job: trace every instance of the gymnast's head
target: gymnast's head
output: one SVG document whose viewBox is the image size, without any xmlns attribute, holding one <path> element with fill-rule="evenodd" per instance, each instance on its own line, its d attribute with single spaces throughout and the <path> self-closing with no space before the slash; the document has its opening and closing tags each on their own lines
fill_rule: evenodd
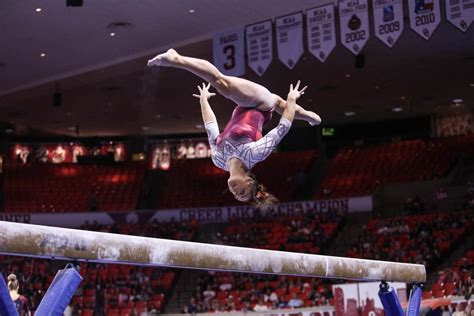
<svg viewBox="0 0 474 316">
<path fill-rule="evenodd" d="M 262 210 L 266 210 L 270 208 L 279 201 L 260 183 L 258 181 L 253 173 L 247 170 L 247 173 L 242 175 L 240 174 L 233 174 L 229 177 L 228 182 L 228 186 L 230 191 L 238 201 L 251 203 L 254 206 Z"/>
</svg>

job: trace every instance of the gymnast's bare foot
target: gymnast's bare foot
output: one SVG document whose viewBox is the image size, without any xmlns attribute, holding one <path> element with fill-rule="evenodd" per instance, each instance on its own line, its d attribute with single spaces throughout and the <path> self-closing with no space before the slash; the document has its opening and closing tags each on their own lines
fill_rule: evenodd
<svg viewBox="0 0 474 316">
<path fill-rule="evenodd" d="M 167 52 L 160 54 L 149 60 L 147 64 L 149 67 L 154 66 L 168 66 L 172 64 L 177 58 L 179 56 L 175 49 L 169 49 Z"/>
<path fill-rule="evenodd" d="M 318 115 L 314 112 L 311 111 L 307 111 L 308 117 L 308 123 L 312 126 L 321 124 L 321 120 L 322 121 L 319 115 Z"/>
</svg>

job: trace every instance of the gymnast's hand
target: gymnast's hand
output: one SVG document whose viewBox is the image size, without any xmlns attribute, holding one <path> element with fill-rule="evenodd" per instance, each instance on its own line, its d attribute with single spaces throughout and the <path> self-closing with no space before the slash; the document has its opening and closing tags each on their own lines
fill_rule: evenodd
<svg viewBox="0 0 474 316">
<path fill-rule="evenodd" d="M 295 87 L 294 88 L 292 83 L 290 86 L 290 90 L 287 97 L 287 100 L 294 100 L 296 101 L 302 94 L 303 96 L 305 89 L 306 91 L 307 86 L 304 86 L 300 91 L 299 87 L 300 85 L 300 81 L 299 79 Z"/>
<path fill-rule="evenodd" d="M 207 100 L 211 97 L 217 95 L 214 93 L 209 93 L 210 83 L 206 86 L 205 82 L 204 84 L 203 82 L 202 86 L 197 86 L 198 89 L 200 94 L 193 94 L 194 97 L 198 98 L 202 101 L 203 100 Z"/>
</svg>

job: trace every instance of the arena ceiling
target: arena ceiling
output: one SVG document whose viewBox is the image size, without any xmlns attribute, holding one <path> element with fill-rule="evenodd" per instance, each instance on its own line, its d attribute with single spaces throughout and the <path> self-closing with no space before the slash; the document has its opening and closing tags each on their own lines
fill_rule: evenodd
<svg viewBox="0 0 474 316">
<path fill-rule="evenodd" d="M 14 127 L 18 134 L 40 133 L 66 135 L 75 135 L 75 125 L 79 126 L 80 136 L 154 134 L 202 133 L 199 105 L 191 95 L 200 81 L 192 75 L 180 70 L 168 69 L 146 69 L 147 58 L 170 47 L 177 47 L 181 53 L 212 60 L 212 34 L 218 31 L 249 24 L 314 7 L 329 2 L 325 0 L 162 0 L 120 1 L 106 0 L 96 1 L 84 0 L 83 7 L 67 7 L 65 1 L 2 0 L 0 4 L 0 33 L 2 37 L 0 48 L 0 122 Z M 307 52 L 293 70 L 289 71 L 276 58 L 263 77 L 257 77 L 248 68 L 246 78 L 257 81 L 279 95 L 285 95 L 290 83 L 300 79 L 310 86 L 301 104 L 321 114 L 325 123 L 329 125 L 407 117 L 452 110 L 452 99 L 459 98 L 464 100 L 463 107 L 468 108 L 474 106 L 474 24 L 465 34 L 446 22 L 443 10 L 443 21 L 431 39 L 426 41 L 410 30 L 406 19 L 405 31 L 394 48 L 390 49 L 372 36 L 363 51 L 366 57 L 365 68 L 359 69 L 354 68 L 355 56 L 339 44 L 324 65 Z M 230 115 L 233 104 L 222 98 L 217 98 L 211 102 L 222 125 Z M 55 91 L 62 92 L 62 106 L 52 107 L 52 96 Z M 393 107 L 403 108 L 402 112 L 392 112 Z M 355 116 L 346 116 L 345 112 L 355 112 Z"/>
</svg>

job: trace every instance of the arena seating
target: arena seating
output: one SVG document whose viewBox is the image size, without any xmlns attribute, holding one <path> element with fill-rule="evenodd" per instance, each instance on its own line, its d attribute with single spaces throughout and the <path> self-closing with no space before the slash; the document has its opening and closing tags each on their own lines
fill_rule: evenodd
<svg viewBox="0 0 474 316">
<path fill-rule="evenodd" d="M 158 313 L 164 305 L 166 297 L 175 281 L 175 270 L 168 269 L 122 265 L 102 264 L 80 263 L 80 273 L 85 277 L 78 291 L 74 297 L 71 305 L 80 316 L 93 315 L 94 306 L 98 297 L 96 289 L 99 284 L 102 288 L 102 294 L 107 299 L 104 303 L 107 316 L 119 316 L 132 315 L 132 311 L 139 313 L 146 308 L 150 310 L 155 309 Z M 0 271 L 5 274 L 14 273 L 18 276 L 21 286 L 21 293 L 28 297 L 31 310 L 35 310 L 53 279 L 58 269 L 62 269 L 66 263 L 46 260 L 17 257 L 0 256 Z M 119 233 L 123 234 L 132 233 L 136 235 L 184 240 L 194 240 L 197 228 L 195 224 L 171 223 L 162 225 L 155 223 L 140 225 L 117 225 L 111 226 L 87 225 L 84 229 Z"/>
<path fill-rule="evenodd" d="M 463 239 L 474 224 L 474 214 L 470 211 L 461 211 L 457 212 L 444 212 L 421 215 L 399 217 L 382 220 L 372 219 L 363 229 L 347 255 L 353 257 L 425 264 L 430 270 L 440 263 L 440 259 L 447 256 Z"/>
<path fill-rule="evenodd" d="M 392 183 L 413 182 L 427 180 L 445 176 L 453 164 L 461 155 L 472 154 L 474 146 L 474 134 L 441 138 L 428 141 L 420 140 L 409 140 L 386 144 L 346 148 L 339 150 L 331 162 L 324 179 L 317 192 L 316 197 L 321 198 L 328 197 L 324 194 L 325 190 L 331 193 L 331 197 L 359 196 L 372 193 L 374 189 L 385 184 Z"/>
<path fill-rule="evenodd" d="M 164 173 L 160 194 L 157 203 L 157 207 L 163 209 L 172 208 L 213 206 L 234 205 L 238 203 L 227 190 L 228 173 L 214 166 L 210 159 L 191 159 L 186 160 L 172 160 L 170 169 Z M 297 187 L 297 180 L 295 175 L 307 172 L 316 157 L 316 151 L 300 151 L 298 152 L 288 152 L 274 153 L 264 162 L 256 165 L 253 171 L 259 180 L 281 201 L 291 200 Z"/>
<path fill-rule="evenodd" d="M 308 307 L 329 304 L 332 296 L 331 284 L 321 279 L 294 277 L 285 277 L 217 272 L 200 278 L 199 288 L 196 292 L 194 298 L 199 310 L 212 312 L 238 310 L 252 310 L 260 299 L 269 309 L 285 308 L 293 295 L 302 301 L 302 306 Z M 317 213 L 309 212 L 308 215 L 290 216 L 266 217 L 247 222 L 235 222 L 228 225 L 222 233 L 216 235 L 217 243 L 228 245 L 309 253 L 318 253 L 334 238 L 344 219 L 344 215 L 333 212 L 325 213 Z M 207 300 L 204 293 L 208 288 L 215 292 L 215 297 Z M 278 300 L 273 302 L 267 299 L 273 291 Z"/>
<path fill-rule="evenodd" d="M 423 292 L 423 298 L 437 298 L 455 295 L 460 296 L 468 296 L 474 294 L 470 292 L 474 286 L 474 249 L 469 249 L 461 257 L 457 259 L 454 265 L 450 268 L 446 268 L 438 272 L 438 280 L 431 286 L 431 290 L 427 290 Z"/>
<path fill-rule="evenodd" d="M 95 193 L 96 207 L 98 211 L 116 211 L 133 210 L 137 208 L 138 199 L 144 175 L 145 165 L 141 163 L 118 163 L 110 165 L 88 165 L 66 164 L 57 165 L 47 164 L 42 165 L 36 164 L 10 164 L 5 167 L 4 176 L 4 212 L 82 212 L 91 210 L 91 203 Z"/>
</svg>

